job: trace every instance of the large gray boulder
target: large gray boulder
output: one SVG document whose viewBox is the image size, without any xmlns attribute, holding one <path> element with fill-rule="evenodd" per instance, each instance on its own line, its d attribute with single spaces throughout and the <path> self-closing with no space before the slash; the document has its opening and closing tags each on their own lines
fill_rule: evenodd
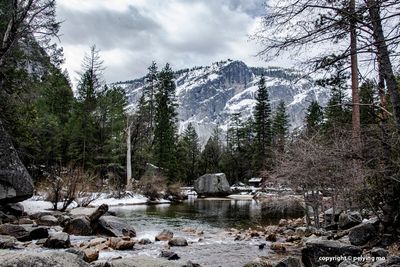
<svg viewBox="0 0 400 267">
<path fill-rule="evenodd" d="M 377 237 L 377 232 L 373 224 L 369 223 L 365 223 L 354 227 L 350 229 L 349 234 L 349 240 L 351 244 L 358 246 L 364 245 Z"/>
<path fill-rule="evenodd" d="M 343 261 L 345 256 L 357 257 L 361 255 L 362 251 L 359 247 L 354 246 L 337 241 L 317 239 L 312 239 L 306 242 L 306 247 L 302 249 L 302 261 L 305 266 L 312 266 L 310 267 L 325 265 L 335 267 L 339 265 Z"/>
<path fill-rule="evenodd" d="M 23 164 L 20 159 L 13 145 L 9 136 L 0 121 L 0 204 L 16 202 L 22 201 L 29 198 L 33 195 L 33 182 L 28 172 Z"/>
<path fill-rule="evenodd" d="M 134 237 L 136 236 L 136 232 L 134 228 L 125 221 L 122 219 L 117 217 L 111 216 L 101 216 L 93 225 L 95 229 L 96 232 L 110 236 L 117 237 L 121 237 L 125 236 Z"/>
<path fill-rule="evenodd" d="M 201 196 L 226 196 L 230 194 L 231 194 L 231 189 L 229 184 L 224 173 L 219 173 L 215 174 L 206 174 L 202 176 L 195 180 L 194 185 L 194 189 L 200 197 Z"/>
<path fill-rule="evenodd" d="M 86 263 L 76 255 L 71 253 L 65 252 L 56 251 L 48 252 L 42 252 L 38 253 L 36 252 L 22 251 L 2 250 L 0 253 L 0 267 L 18 266 L 31 267 L 45 266 L 60 267 L 90 267 L 90 265 Z"/>
</svg>

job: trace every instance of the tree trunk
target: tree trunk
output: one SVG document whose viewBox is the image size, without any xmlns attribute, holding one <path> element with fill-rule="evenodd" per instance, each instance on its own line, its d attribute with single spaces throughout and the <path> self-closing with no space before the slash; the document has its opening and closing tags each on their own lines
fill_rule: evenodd
<svg viewBox="0 0 400 267">
<path fill-rule="evenodd" d="M 355 0 L 350 0 L 350 8 L 349 8 L 351 16 L 350 19 L 350 38 L 351 60 L 351 78 L 352 100 L 352 148 L 356 158 L 353 160 L 354 180 L 354 184 L 362 184 L 361 164 L 360 160 L 361 156 L 361 136 L 360 113 L 360 101 L 358 81 L 358 69 L 357 46 L 357 41 L 355 5 Z"/>
<path fill-rule="evenodd" d="M 386 81 L 386 85 L 389 92 L 392 104 L 395 122 L 396 128 L 400 135 L 400 97 L 396 80 L 393 70 L 386 41 L 384 35 L 380 13 L 380 4 L 375 0 L 366 0 L 367 5 L 368 9 L 370 15 L 373 28 L 373 36 L 377 50 L 377 53 L 380 58 L 382 64 L 381 68 Z"/>
<path fill-rule="evenodd" d="M 131 125 L 129 122 L 129 117 L 127 120 L 127 141 L 126 139 L 127 147 L 127 160 L 126 164 L 127 172 L 127 177 L 126 190 L 132 190 L 132 173 L 131 154 L 132 156 L 131 149 Z"/>
</svg>

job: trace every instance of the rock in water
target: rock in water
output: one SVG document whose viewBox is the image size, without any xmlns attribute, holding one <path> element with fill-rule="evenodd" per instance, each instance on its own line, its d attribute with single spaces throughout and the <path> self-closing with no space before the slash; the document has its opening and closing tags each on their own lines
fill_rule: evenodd
<svg viewBox="0 0 400 267">
<path fill-rule="evenodd" d="M 206 174 L 198 178 L 194 183 L 194 189 L 197 193 L 198 195 L 203 196 L 226 196 L 230 194 L 231 194 L 231 189 L 229 184 L 224 173 L 219 173 L 215 174 Z"/>
<path fill-rule="evenodd" d="M 135 229 L 122 219 L 112 216 L 101 216 L 97 221 L 95 227 L 98 233 L 101 233 L 105 234 L 109 236 L 120 237 L 124 236 L 135 237 L 136 233 Z"/>
<path fill-rule="evenodd" d="M 70 242 L 70 238 L 68 234 L 63 232 L 57 232 L 59 233 L 55 233 L 49 237 L 48 238 L 44 244 L 45 247 L 52 248 L 69 248 L 71 243 Z"/>
<path fill-rule="evenodd" d="M 89 220 L 86 216 L 82 216 L 73 219 L 68 222 L 65 227 L 63 231 L 67 233 L 72 235 L 89 236 L 93 234 L 93 231 Z"/>
<path fill-rule="evenodd" d="M 168 241 L 172 239 L 173 237 L 173 232 L 165 229 L 155 237 L 155 241 Z"/>
<path fill-rule="evenodd" d="M 29 198 L 33 195 L 33 182 L 28 172 L 25 167 L 22 163 L 13 145 L 9 136 L 6 132 L 0 120 L 0 204 L 22 201 Z"/>
<path fill-rule="evenodd" d="M 175 237 L 177 238 L 172 238 L 168 243 L 168 245 L 173 246 L 188 246 L 188 243 L 186 239 L 181 237 Z"/>
</svg>

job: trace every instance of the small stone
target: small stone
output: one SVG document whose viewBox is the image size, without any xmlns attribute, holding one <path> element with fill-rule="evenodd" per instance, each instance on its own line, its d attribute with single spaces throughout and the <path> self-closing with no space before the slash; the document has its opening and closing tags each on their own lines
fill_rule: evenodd
<svg viewBox="0 0 400 267">
<path fill-rule="evenodd" d="M 128 250 L 133 249 L 135 243 L 134 241 L 130 241 L 122 240 L 118 242 L 115 247 L 116 250 Z"/>
<path fill-rule="evenodd" d="M 173 238 L 167 243 L 171 246 L 188 246 L 188 243 L 186 239 L 181 237 L 175 237 L 177 238 Z"/>
<path fill-rule="evenodd" d="M 66 248 L 70 247 L 70 239 L 68 234 L 63 232 L 59 232 L 52 235 L 48 238 L 44 244 L 45 247 L 52 248 Z"/>
<path fill-rule="evenodd" d="M 177 254 L 177 253 L 170 251 L 163 250 L 162 252 L 161 250 L 161 254 L 160 256 L 168 259 L 169 260 L 179 260 L 180 258 Z"/>
<path fill-rule="evenodd" d="M 142 238 L 138 243 L 141 245 L 147 245 L 152 243 L 152 241 L 150 239 L 146 238 Z"/>
<path fill-rule="evenodd" d="M 390 253 L 386 250 L 382 248 L 374 248 L 370 251 L 371 255 L 371 256 L 376 257 L 385 257 L 385 259 L 388 255 Z"/>
<path fill-rule="evenodd" d="M 90 263 L 91 262 L 96 261 L 99 257 L 99 251 L 98 251 L 94 249 L 86 249 L 82 252 L 84 252 L 84 259 L 85 261 Z"/>
<path fill-rule="evenodd" d="M 169 230 L 164 229 L 161 233 L 158 234 L 155 238 L 156 241 L 168 241 L 172 239 L 173 237 L 173 232 Z"/>
<path fill-rule="evenodd" d="M 271 250 L 273 250 L 279 252 L 285 252 L 286 250 L 286 248 L 284 244 L 276 242 L 277 243 L 272 243 L 271 246 Z"/>
<path fill-rule="evenodd" d="M 88 244 L 88 247 L 91 247 L 96 246 L 103 243 L 107 242 L 107 239 L 103 238 L 97 238 L 90 240 Z"/>
<path fill-rule="evenodd" d="M 51 215 L 44 215 L 37 220 L 37 224 L 40 225 L 49 226 L 53 226 L 58 225 L 58 219 L 55 217 Z"/>
</svg>

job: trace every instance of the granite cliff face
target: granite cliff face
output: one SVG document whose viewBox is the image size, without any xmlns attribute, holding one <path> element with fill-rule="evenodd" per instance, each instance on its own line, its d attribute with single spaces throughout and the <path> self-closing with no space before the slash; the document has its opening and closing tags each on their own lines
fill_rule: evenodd
<svg viewBox="0 0 400 267">
<path fill-rule="evenodd" d="M 285 102 L 290 117 L 291 129 L 303 126 L 305 111 L 312 100 L 316 100 L 323 105 L 327 102 L 329 95 L 329 90 L 316 86 L 311 78 L 305 77 L 298 71 L 279 68 L 251 68 L 241 61 L 228 60 L 214 63 L 210 66 L 198 67 L 176 71 L 175 75 L 177 100 L 179 104 L 178 113 L 180 131 L 186 128 L 190 122 L 194 125 L 200 137 L 200 141 L 204 144 L 211 134 L 215 126 L 219 125 L 223 131 L 227 130 L 231 114 L 240 113 L 244 119 L 251 116 L 255 103 L 255 98 L 257 91 L 257 83 L 263 73 L 269 93 L 273 111 L 281 99 Z M 135 107 L 141 94 L 144 81 L 144 77 L 131 81 L 117 83 L 125 89 L 131 106 Z"/>
</svg>

